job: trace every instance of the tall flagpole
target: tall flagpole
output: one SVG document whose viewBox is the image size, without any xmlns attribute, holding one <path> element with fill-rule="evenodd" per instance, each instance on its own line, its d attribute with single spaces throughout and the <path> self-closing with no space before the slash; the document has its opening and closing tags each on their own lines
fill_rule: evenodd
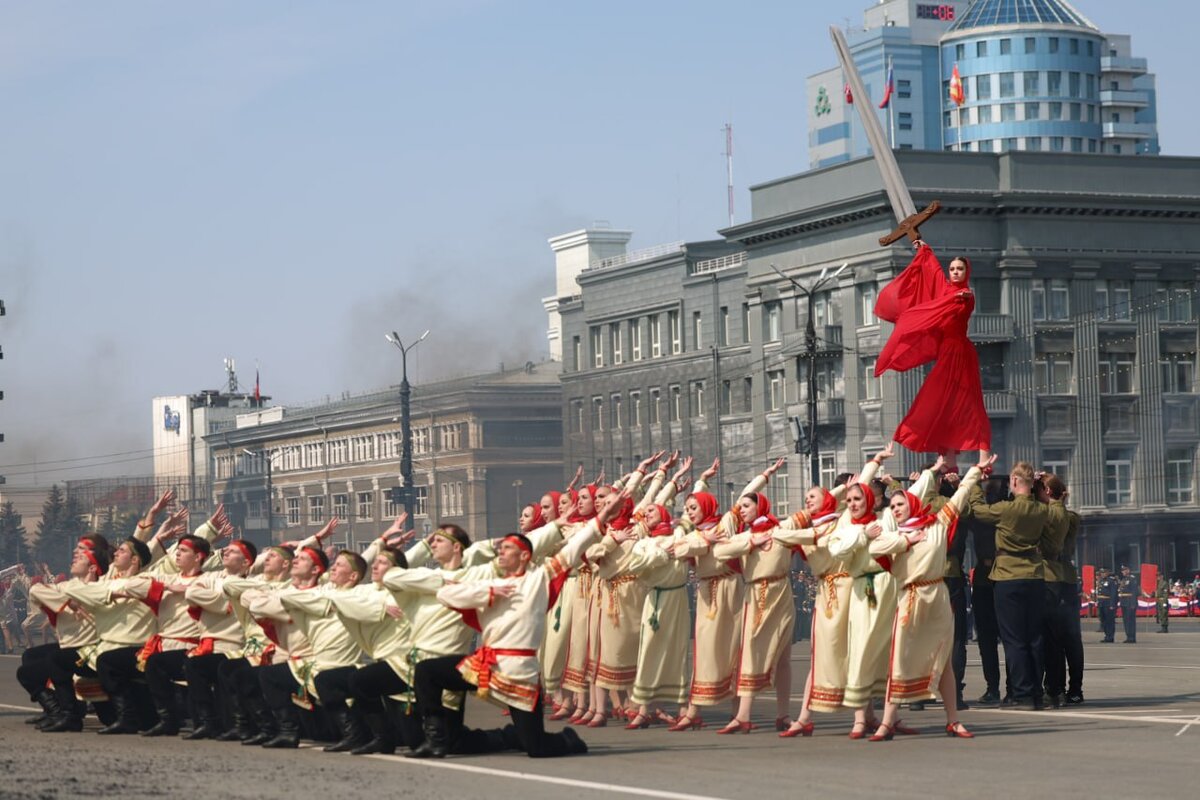
<svg viewBox="0 0 1200 800">
<path fill-rule="evenodd" d="M 896 146 L 895 133 L 894 97 L 890 97 L 888 103 L 889 131 L 890 145 L 894 150 Z M 889 55 L 887 63 L 887 76 L 894 81 L 893 64 L 893 57 Z"/>
</svg>

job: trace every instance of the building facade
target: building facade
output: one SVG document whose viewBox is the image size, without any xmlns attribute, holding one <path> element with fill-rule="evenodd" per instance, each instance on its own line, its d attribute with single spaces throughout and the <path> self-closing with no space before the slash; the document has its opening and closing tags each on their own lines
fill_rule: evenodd
<svg viewBox="0 0 1200 800">
<path fill-rule="evenodd" d="M 393 388 L 309 407 L 276 407 L 240 415 L 234 426 L 205 437 L 213 459 L 213 502 L 224 502 L 235 525 L 242 528 L 246 537 L 261 543 L 302 538 L 320 529 L 334 515 L 341 521 L 335 541 L 357 546 L 380 534 L 402 510 L 392 502 L 391 489 L 398 487 L 402 440 L 399 391 Z M 562 406 L 558 364 L 551 362 L 413 387 L 411 402 L 412 455 L 416 498 L 408 524 L 420 533 L 443 521 L 458 524 L 475 536 L 498 535 L 515 529 L 520 503 L 536 501 L 544 491 L 561 485 Z"/>
<path fill-rule="evenodd" d="M 1128 35 L 1106 34 L 1064 0 L 974 0 L 970 2 L 929 4 L 912 0 L 884 0 L 866 10 L 863 27 L 846 32 L 851 51 L 870 96 L 854 102 L 877 113 L 895 149 L 947 149 L 982 152 L 1036 150 L 1123 155 L 1158 153 L 1155 80 L 1144 58 L 1133 58 Z M 841 93 L 846 80 L 838 66 L 808 78 L 810 165 L 817 169 L 870 153 L 860 121 Z M 960 108 L 949 99 L 951 73 L 957 65 L 966 99 Z M 875 108 L 883 96 L 889 65 L 894 73 L 894 91 L 887 111 Z"/>
<path fill-rule="evenodd" d="M 1153 562 L 1169 572 L 1200 569 L 1200 518 L 1195 463 L 1200 436 L 1195 378 L 1197 345 L 1196 300 L 1200 248 L 1200 160 L 1027 153 L 963 154 L 915 150 L 896 153 L 918 207 L 938 198 L 946 208 L 924 231 L 945 261 L 959 253 L 971 258 L 976 307 L 969 332 L 980 356 L 985 398 L 1002 467 L 1024 459 L 1064 475 L 1085 522 L 1079 558 L 1093 564 Z M 863 159 L 752 187 L 752 221 L 722 231 L 737 267 L 724 270 L 702 294 L 703 274 L 686 253 L 578 277 L 579 295 L 562 318 L 564 335 L 579 355 L 567 352 L 563 378 L 568 462 L 618 467 L 657 447 L 678 447 L 704 458 L 720 454 L 727 468 L 719 480 L 730 493 L 771 459 L 795 451 L 788 418 L 806 416 L 808 369 L 814 368 L 818 411 L 819 473 L 826 484 L 839 472 L 855 470 L 888 440 L 920 387 L 922 371 L 874 378 L 874 361 L 891 328 L 872 315 L 877 294 L 910 260 L 908 248 L 877 246 L 895 224 L 875 163 Z M 680 352 L 627 356 L 629 319 L 645 332 L 656 309 L 664 326 L 672 310 L 681 324 Z M 713 307 L 730 310 L 731 330 L 691 350 L 686 335 L 693 313 L 707 320 Z M 808 461 L 792 455 L 784 481 L 772 487 L 772 498 L 794 509 L 808 481 Z M 805 345 L 808 302 L 791 281 L 803 286 L 844 264 L 848 266 L 814 298 L 815 353 Z M 658 386 L 660 399 L 678 397 L 681 410 L 647 428 L 650 391 Z M 688 404 L 695 383 L 722 387 L 698 416 Z M 903 453 L 896 474 L 916 468 L 928 456 Z M 611 345 L 614 325 L 625 333 L 619 362 Z M 738 382 L 747 387 L 745 404 L 738 405 Z M 612 422 L 615 402 L 622 408 L 619 426 Z"/>
</svg>

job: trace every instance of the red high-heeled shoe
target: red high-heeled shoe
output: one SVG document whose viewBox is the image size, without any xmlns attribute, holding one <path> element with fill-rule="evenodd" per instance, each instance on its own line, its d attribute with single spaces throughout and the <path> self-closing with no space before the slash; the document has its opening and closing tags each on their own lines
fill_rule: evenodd
<svg viewBox="0 0 1200 800">
<path fill-rule="evenodd" d="M 953 738 L 954 737 L 966 739 L 974 738 L 974 734 L 967 730 L 961 722 L 951 723 L 946 725 L 946 735 Z"/>
<path fill-rule="evenodd" d="M 654 712 L 654 718 L 658 721 L 662 722 L 668 726 L 674 726 L 679 720 L 679 718 L 673 716 L 661 709 L 656 709 Z"/>
<path fill-rule="evenodd" d="M 902 720 L 897 720 L 891 727 L 896 734 L 905 735 L 920 735 L 920 731 L 902 724 Z"/>
<path fill-rule="evenodd" d="M 567 720 L 567 724 L 572 725 L 586 725 L 596 713 L 585 708 L 576 709 L 574 714 Z"/>
<path fill-rule="evenodd" d="M 716 732 L 720 735 L 739 733 L 748 734 L 751 730 L 755 728 L 754 724 L 748 721 L 743 722 L 734 718 L 728 724 Z"/>
<path fill-rule="evenodd" d="M 547 718 L 554 721 L 559 721 L 567 719 L 573 716 L 575 709 L 573 703 L 564 702 L 565 703 L 556 704 L 553 713 Z"/>
<path fill-rule="evenodd" d="M 854 740 L 860 740 L 868 737 L 867 728 L 869 723 L 861 722 L 856 722 L 852 725 L 852 729 L 848 736 L 849 739 Z M 858 730 L 859 726 L 862 726 L 862 730 Z"/>
<path fill-rule="evenodd" d="M 797 736 L 810 737 L 814 734 L 815 726 L 813 722 L 801 723 L 798 721 L 791 725 L 788 729 L 779 733 L 779 738 L 793 738 Z"/>
<path fill-rule="evenodd" d="M 632 730 L 645 729 L 649 727 L 651 723 L 650 715 L 638 713 L 624 726 L 625 730 Z"/>
<path fill-rule="evenodd" d="M 670 732 L 680 732 L 690 730 L 697 730 L 706 727 L 706 724 L 699 715 L 692 717 L 686 714 L 682 714 L 675 723 L 667 729 Z"/>
<path fill-rule="evenodd" d="M 790 727 L 791 721 L 788 715 L 777 716 L 775 720 L 775 728 L 777 732 L 781 732 L 785 731 Z"/>
<path fill-rule="evenodd" d="M 893 740 L 895 731 L 894 726 L 890 726 L 882 722 L 874 733 L 867 740 L 872 742 L 889 741 Z"/>
<path fill-rule="evenodd" d="M 598 713 L 593 716 L 591 720 L 586 723 L 586 727 L 593 728 L 598 728 L 607 726 L 608 722 L 608 716 Z"/>
</svg>

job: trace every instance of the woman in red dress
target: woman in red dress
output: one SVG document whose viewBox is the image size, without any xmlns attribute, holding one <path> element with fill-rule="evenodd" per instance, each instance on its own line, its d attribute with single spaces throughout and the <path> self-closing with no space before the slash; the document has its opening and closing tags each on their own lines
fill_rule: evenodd
<svg viewBox="0 0 1200 800">
<path fill-rule="evenodd" d="M 880 293 L 874 314 L 896 326 L 876 361 L 875 376 L 889 370 L 903 372 L 932 361 L 936 362 L 892 438 L 913 452 L 943 453 L 952 464 L 956 452 L 990 449 L 990 423 L 984 407 L 978 355 L 966 333 L 975 302 L 969 286 L 970 266 L 968 259 L 959 256 L 950 263 L 948 281 L 931 247 L 918 241 L 918 251 L 911 264 Z"/>
</svg>

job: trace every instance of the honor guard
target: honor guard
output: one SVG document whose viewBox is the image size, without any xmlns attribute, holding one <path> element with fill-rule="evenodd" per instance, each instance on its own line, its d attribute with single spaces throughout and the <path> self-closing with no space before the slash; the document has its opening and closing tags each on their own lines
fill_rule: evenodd
<svg viewBox="0 0 1200 800">
<path fill-rule="evenodd" d="M 1101 628 L 1104 636 L 1102 643 L 1114 643 L 1118 580 L 1108 569 L 1102 568 L 1096 590 L 1096 599 Z"/>
<path fill-rule="evenodd" d="M 1125 635 L 1124 643 L 1136 643 L 1138 600 L 1141 594 L 1138 576 L 1132 574 L 1128 566 L 1122 565 L 1117 594 L 1123 620 Z"/>
</svg>

